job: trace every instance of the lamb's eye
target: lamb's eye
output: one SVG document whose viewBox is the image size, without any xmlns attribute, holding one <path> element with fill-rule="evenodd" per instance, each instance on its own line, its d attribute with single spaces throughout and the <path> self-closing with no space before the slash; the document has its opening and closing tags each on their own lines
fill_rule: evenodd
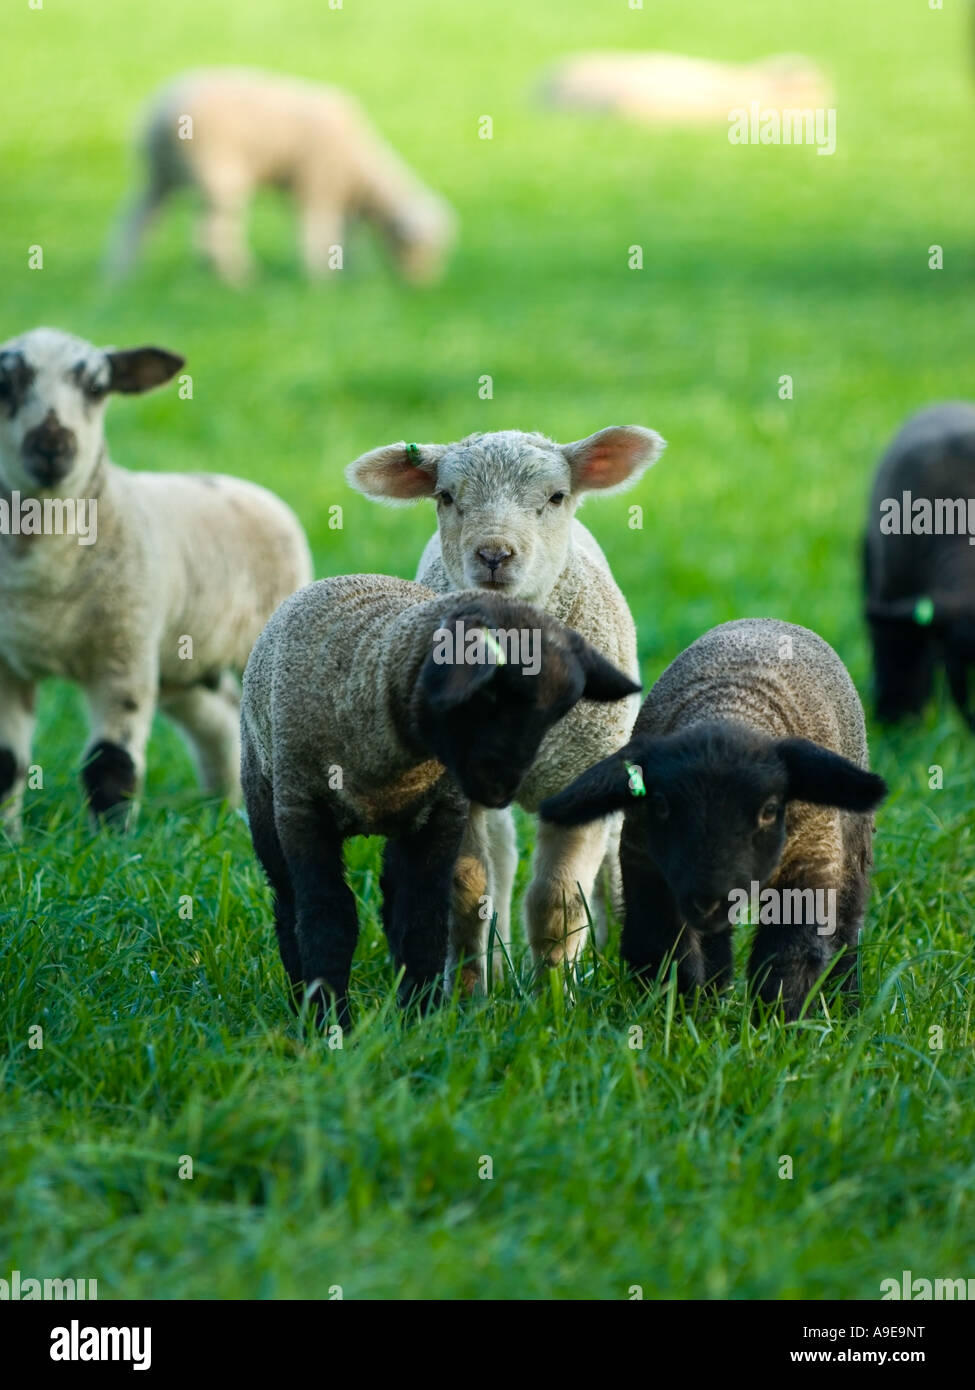
<svg viewBox="0 0 975 1390">
<path fill-rule="evenodd" d="M 107 386 L 97 381 L 88 379 L 84 382 L 82 387 L 83 393 L 88 400 L 93 401 L 100 401 L 107 393 Z"/>
<path fill-rule="evenodd" d="M 651 806 L 657 818 L 663 820 L 668 818 L 669 814 L 669 806 L 665 796 L 660 791 L 653 793 L 650 802 Z"/>
<path fill-rule="evenodd" d="M 454 499 L 450 493 L 446 491 L 441 491 L 438 495 L 438 499 L 444 506 L 448 506 L 452 505 Z"/>
<path fill-rule="evenodd" d="M 760 826 L 766 827 L 774 824 L 778 816 L 780 807 L 778 801 L 771 799 L 762 807 L 758 819 Z"/>
<path fill-rule="evenodd" d="M 549 499 L 550 504 L 555 505 L 559 505 L 564 500 L 565 494 L 562 492 L 555 492 Z"/>
</svg>

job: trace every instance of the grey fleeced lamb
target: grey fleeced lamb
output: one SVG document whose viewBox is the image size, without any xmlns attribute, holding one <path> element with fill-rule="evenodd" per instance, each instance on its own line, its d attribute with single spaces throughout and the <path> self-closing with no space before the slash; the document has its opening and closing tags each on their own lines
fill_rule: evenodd
<svg viewBox="0 0 975 1390">
<path fill-rule="evenodd" d="M 87 699 L 92 724 L 83 782 L 96 815 L 121 815 L 142 784 L 150 725 L 157 705 L 189 735 L 206 789 L 235 801 L 239 795 L 239 694 L 232 672 L 242 672 L 254 640 L 277 603 L 311 578 L 311 560 L 302 529 L 292 512 L 276 496 L 248 482 L 216 475 L 130 473 L 109 462 L 103 428 L 106 401 L 112 392 L 143 392 L 172 378 L 184 359 L 156 348 L 104 350 L 58 330 L 38 329 L 0 345 L 0 800 L 4 825 L 16 835 L 32 746 L 36 683 L 51 676 L 80 684 Z"/>
<path fill-rule="evenodd" d="M 437 279 L 455 234 L 456 217 L 446 201 L 424 185 L 372 126 L 352 96 L 335 88 L 254 71 L 217 69 L 186 74 L 166 85 L 152 100 L 142 144 L 146 168 L 146 184 L 125 216 L 109 264 L 117 274 L 131 267 L 147 228 L 171 193 L 183 185 L 198 188 L 206 205 L 200 231 L 201 246 L 224 281 L 237 285 L 248 278 L 254 265 L 246 242 L 245 218 L 256 189 L 270 184 L 286 189 L 298 207 L 302 253 L 309 276 L 325 276 L 337 269 L 336 248 L 342 249 L 348 222 L 357 217 L 369 220 L 385 234 L 402 277 L 419 284 Z"/>
<path fill-rule="evenodd" d="M 346 471 L 351 485 L 377 501 L 410 502 L 426 497 L 436 498 L 438 530 L 424 552 L 416 578 L 443 593 L 475 586 L 539 605 L 577 631 L 635 680 L 639 679 L 635 629 L 629 609 L 594 538 L 573 516 L 587 492 L 618 490 L 635 481 L 663 450 L 664 442 L 653 430 L 630 426 L 608 428 L 564 446 L 539 434 L 510 431 L 475 434 L 453 444 L 389 445 L 362 455 Z M 615 870 L 618 821 L 566 831 L 550 824 L 539 824 L 533 874 L 524 905 L 529 939 L 537 964 L 573 964 L 584 941 L 594 885 L 602 863 Z M 480 866 L 462 893 L 452 925 L 451 961 L 463 965 L 465 988 L 475 989 L 482 979 L 486 928 L 482 907 L 485 890 L 497 914 L 499 935 L 507 942 L 516 851 L 512 818 L 473 806 L 466 845 L 470 860 Z M 584 700 L 544 741 L 535 764 L 518 793 L 518 803 L 529 811 L 627 738 L 639 706 L 636 699 L 600 706 Z"/>
<path fill-rule="evenodd" d="M 880 720 L 892 721 L 921 712 L 930 696 L 936 668 L 943 662 L 951 695 L 970 728 L 975 729 L 975 715 L 969 693 L 969 670 L 975 663 L 975 406 L 965 402 L 937 404 L 916 414 L 900 430 L 882 459 L 873 485 L 864 550 L 865 608 L 873 649 L 876 709 Z"/>
<path fill-rule="evenodd" d="M 355 901 L 343 877 L 342 842 L 353 835 L 387 836 L 382 882 L 384 925 L 394 960 L 404 971 L 401 1002 L 435 998 L 446 967 L 449 917 L 456 879 L 471 876 L 461 848 L 469 797 L 494 808 L 508 805 L 529 770 L 543 736 L 583 697 L 612 703 L 633 693 L 636 685 L 581 637 L 529 605 L 477 591 L 445 597 L 414 583 L 377 574 L 319 580 L 281 605 L 257 642 L 244 675 L 242 715 L 242 778 L 254 845 L 274 892 L 275 921 L 283 964 L 295 993 L 311 987 L 320 1015 L 326 1008 L 323 992 L 334 997 L 340 1023 L 348 1023 L 347 985 L 358 931 Z"/>
<path fill-rule="evenodd" d="M 570 827 L 624 809 L 621 857 L 625 907 L 621 951 L 625 963 L 639 975 L 654 976 L 673 958 L 681 990 L 729 983 L 732 969 L 732 926 L 746 919 L 757 924 L 748 970 L 752 984 L 765 1002 L 783 1001 L 787 1020 L 797 1018 L 811 989 L 826 975 L 853 990 L 856 943 L 867 900 L 872 856 L 873 810 L 887 792 L 883 779 L 870 772 L 862 706 L 846 668 L 828 644 L 810 630 L 771 619 L 746 619 L 713 628 L 680 654 L 663 673 L 644 701 L 631 741 L 541 807 L 542 817 Z"/>
</svg>

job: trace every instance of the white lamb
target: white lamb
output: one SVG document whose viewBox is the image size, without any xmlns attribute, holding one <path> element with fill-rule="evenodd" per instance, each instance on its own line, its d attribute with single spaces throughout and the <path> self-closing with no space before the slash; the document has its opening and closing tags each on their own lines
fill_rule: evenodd
<svg viewBox="0 0 975 1390">
<path fill-rule="evenodd" d="M 156 705 L 180 724 L 191 740 L 206 789 L 235 801 L 239 796 L 239 691 L 230 672 L 243 670 L 255 639 L 278 603 L 312 578 L 308 545 L 295 515 L 274 495 L 251 483 L 219 475 L 128 473 L 108 461 L 102 421 L 109 392 L 143 392 L 168 380 L 183 366 L 183 358 L 154 347 L 109 351 L 54 329 L 38 329 L 0 345 L 0 801 L 7 830 L 17 834 L 32 742 L 36 683 L 57 676 L 80 684 L 89 704 L 92 731 L 83 776 L 89 802 L 96 817 L 121 818 L 142 784 L 147 739 Z"/>
<path fill-rule="evenodd" d="M 438 532 L 427 546 L 416 578 L 439 592 L 479 587 L 536 604 L 582 635 L 626 674 L 639 681 L 635 628 L 628 607 L 594 538 L 573 517 L 586 492 L 618 489 L 634 482 L 661 453 L 665 442 L 651 429 L 612 426 L 576 443 L 560 445 L 541 435 L 510 431 L 474 435 L 451 445 L 393 443 L 361 456 L 346 471 L 351 485 L 376 500 L 407 502 L 430 496 L 438 501 Z M 539 823 L 532 883 L 526 897 L 527 931 L 538 965 L 573 965 L 584 942 L 595 880 L 602 864 L 615 865 L 620 820 L 570 829 Z M 516 854 L 511 816 L 473 807 L 463 857 L 471 870 L 455 904 L 449 965 L 461 965 L 464 989 L 475 990 L 482 982 L 485 941 L 484 897 L 498 913 L 498 931 L 506 941 Z M 594 761 L 596 748 L 614 751 L 620 730 L 629 735 L 639 705 L 635 697 L 608 706 L 583 700 L 546 739 L 519 792 L 517 802 L 530 812 Z"/>
</svg>

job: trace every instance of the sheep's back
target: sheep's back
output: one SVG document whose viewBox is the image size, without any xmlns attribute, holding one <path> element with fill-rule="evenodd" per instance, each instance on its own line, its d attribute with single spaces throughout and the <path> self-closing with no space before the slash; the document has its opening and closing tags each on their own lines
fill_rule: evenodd
<svg viewBox="0 0 975 1390">
<path fill-rule="evenodd" d="M 830 646 L 812 630 L 773 619 L 743 619 L 720 625 L 696 640 L 669 665 L 650 690 L 636 722 L 635 732 L 664 735 L 704 722 L 725 719 L 743 723 L 773 738 L 800 736 L 828 747 L 862 766 L 867 766 L 867 743 L 862 705 L 846 667 Z"/>
<path fill-rule="evenodd" d="M 361 120 L 355 102 L 339 89 L 255 71 L 228 68 L 188 73 L 166 86 L 155 98 L 148 117 L 146 143 L 157 164 L 178 161 L 195 170 L 201 167 L 241 167 L 258 182 L 292 178 L 304 167 L 310 154 L 320 160 L 355 138 Z M 179 138 L 179 121 L 187 115 L 193 119 L 192 139 Z"/>
<path fill-rule="evenodd" d="M 664 736 L 706 721 L 728 720 L 744 724 L 772 738 L 802 737 L 824 746 L 864 768 L 870 766 L 862 704 L 844 663 L 828 644 L 812 630 L 773 619 L 743 619 L 712 628 L 677 657 L 654 684 L 636 721 L 635 732 Z M 795 801 L 789 803 L 786 816 L 787 843 L 772 885 L 784 878 L 812 885 L 830 883 L 838 887 L 861 883 L 872 859 L 873 817 Z"/>
<path fill-rule="evenodd" d="M 386 833 L 397 816 L 406 813 L 443 779 L 443 767 L 433 759 L 420 762 L 401 746 L 392 720 L 392 702 L 401 697 L 395 678 L 424 657 L 427 647 L 413 636 L 428 621 L 431 592 L 418 585 L 389 576 L 357 575 L 319 580 L 295 594 L 278 609 L 257 642 L 245 673 L 243 715 L 246 739 L 266 778 L 292 795 L 328 800 L 346 833 Z M 342 769 L 337 783 L 334 770 Z"/>
</svg>

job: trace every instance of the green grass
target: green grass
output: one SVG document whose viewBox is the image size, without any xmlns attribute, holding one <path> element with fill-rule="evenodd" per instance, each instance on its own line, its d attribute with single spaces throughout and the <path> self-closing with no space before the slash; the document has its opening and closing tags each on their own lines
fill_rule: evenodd
<svg viewBox="0 0 975 1390">
<path fill-rule="evenodd" d="M 836 646 L 864 691 L 869 670 L 857 591 L 857 546 L 875 457 L 903 417 L 923 401 L 972 395 L 975 99 L 963 5 L 741 2 L 623 4 L 358 0 L 333 13 L 318 0 L 173 0 L 155 7 L 51 0 L 7 15 L 0 154 L 2 338 L 43 321 L 119 346 L 154 340 L 188 355 L 195 393 L 116 402 L 108 420 L 113 457 L 130 467 L 223 469 L 271 484 L 297 509 L 311 533 L 319 575 L 379 568 L 411 576 L 433 514 L 379 509 L 346 491 L 342 466 L 379 443 L 515 425 L 571 440 L 614 421 L 651 424 L 672 442 L 662 461 L 633 493 L 585 507 L 636 614 L 646 681 L 706 627 L 736 616 L 768 614 L 810 625 Z M 102 1297 L 328 1297 L 504 1297 L 625 1298 L 634 1283 L 648 1296 L 877 1297 L 882 1277 L 967 1275 L 973 1271 L 973 743 L 942 696 L 920 726 L 871 739 L 875 762 L 894 788 L 879 817 L 876 878 L 863 947 L 864 1008 L 859 1015 L 752 1027 L 741 991 L 688 1015 L 668 991 L 645 998 L 588 954 L 575 1006 L 506 986 L 487 1001 L 418 1022 L 397 1016 L 377 913 L 377 845 L 357 842 L 348 857 L 364 925 L 353 977 L 360 1026 L 341 1052 L 304 1033 L 288 1014 L 264 888 L 241 819 L 200 803 L 178 737 L 157 726 L 142 820 L 129 837 L 92 836 L 80 811 L 77 775 L 85 728 L 75 691 L 45 689 L 36 751 L 46 786 L 29 795 L 25 844 L 2 850 L 0 1275 L 97 1277 Z M 219 287 L 189 252 L 190 207 L 172 207 L 131 285 L 107 288 L 95 268 L 131 172 L 130 125 L 146 93 L 174 70 L 214 61 L 256 63 L 353 87 L 401 149 L 460 209 L 464 236 L 445 283 L 423 294 L 398 286 L 371 245 L 336 286 L 310 290 L 297 273 L 291 217 L 272 197 L 260 201 L 254 230 L 263 273 L 245 293 Z M 731 59 L 799 49 L 823 63 L 838 88 L 838 150 L 732 147 L 719 130 L 663 133 L 536 109 L 531 84 L 555 55 L 584 47 L 656 47 Z M 494 116 L 494 141 L 476 139 L 479 115 Z M 44 270 L 27 270 L 27 247 L 44 246 Z M 644 246 L 645 270 L 626 268 L 631 244 Z M 928 270 L 930 245 L 944 246 L 945 270 Z M 493 375 L 494 399 L 477 398 L 481 374 Z M 794 377 L 794 400 L 778 399 L 781 375 Z M 627 526 L 634 501 L 645 509 L 642 531 Z M 180 1155 L 193 1157 L 193 1180 L 177 1177 Z"/>
</svg>

